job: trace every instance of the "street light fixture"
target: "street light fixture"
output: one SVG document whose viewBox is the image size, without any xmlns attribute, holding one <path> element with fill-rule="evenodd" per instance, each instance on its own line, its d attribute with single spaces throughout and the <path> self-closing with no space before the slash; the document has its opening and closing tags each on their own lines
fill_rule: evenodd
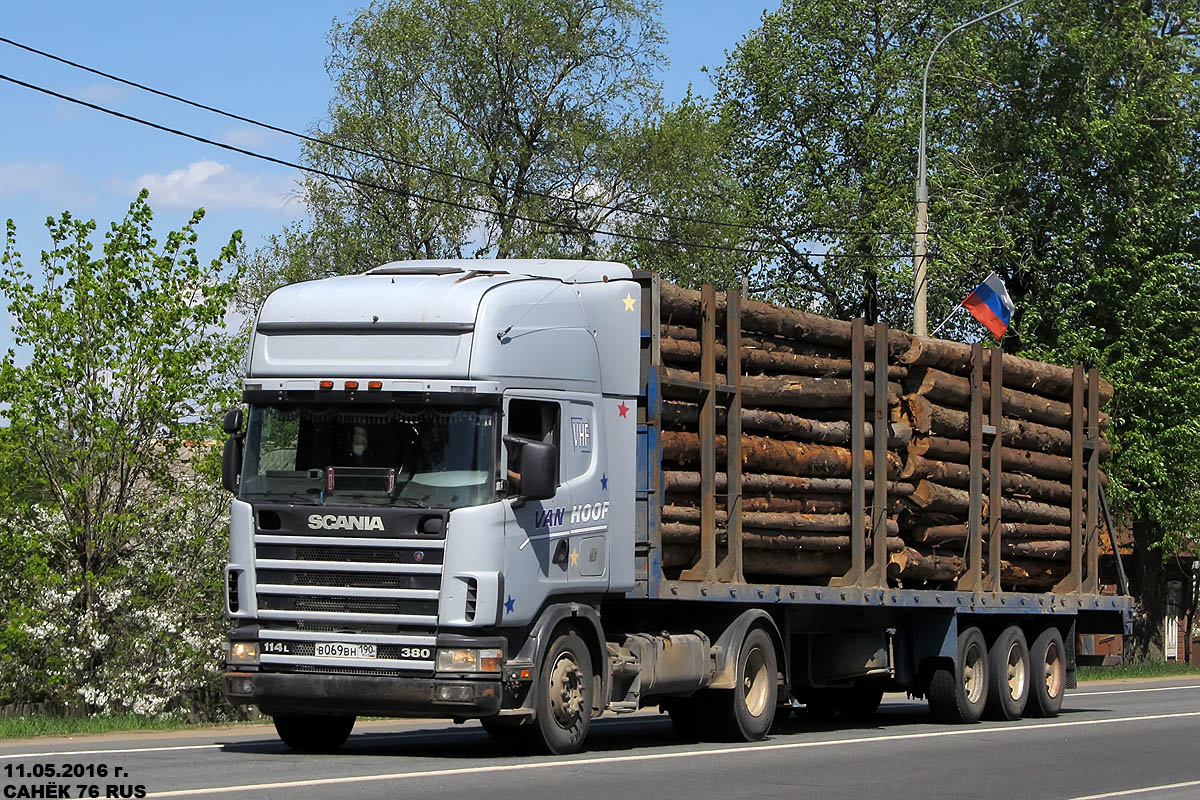
<svg viewBox="0 0 1200 800">
<path fill-rule="evenodd" d="M 1001 13 L 1025 1 L 1014 0 L 1014 2 L 958 25 L 940 39 L 932 50 L 925 66 L 922 84 L 922 96 L 918 164 L 918 180 L 916 188 L 916 218 L 913 261 L 914 271 L 914 316 L 913 333 L 920 336 L 928 336 L 926 303 L 927 281 L 926 275 L 928 218 L 928 199 L 926 153 L 926 120 L 928 75 L 934 57 L 940 48 L 951 36 L 969 26 Z"/>
</svg>

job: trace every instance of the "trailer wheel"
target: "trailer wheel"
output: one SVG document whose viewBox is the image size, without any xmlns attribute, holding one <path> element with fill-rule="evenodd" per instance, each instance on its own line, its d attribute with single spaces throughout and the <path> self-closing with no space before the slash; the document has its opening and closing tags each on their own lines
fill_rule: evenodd
<svg viewBox="0 0 1200 800">
<path fill-rule="evenodd" d="M 539 675 L 539 687 L 535 698 L 536 726 L 546 750 L 553 754 L 567 754 L 576 752 L 581 748 L 588 731 L 591 715 L 594 685 L 591 658 L 585 642 L 575 630 L 567 629 L 555 636 L 545 653 Z"/>
<path fill-rule="evenodd" d="M 1020 718 L 1028 700 L 1030 688 L 1030 659 L 1025 637 L 1021 629 L 1011 625 L 1003 631 L 989 650 L 989 670 L 991 678 L 986 712 L 989 718 L 1001 720 L 1015 720 Z"/>
<path fill-rule="evenodd" d="M 1034 641 L 1029 651 L 1029 662 L 1031 666 L 1031 679 L 1028 699 L 1025 709 L 1026 715 L 1042 717 L 1054 717 L 1058 715 L 1063 701 L 1066 682 L 1066 663 L 1062 636 L 1056 627 L 1050 626 L 1041 632 Z"/>
<path fill-rule="evenodd" d="M 739 652 L 735 675 L 737 682 L 732 690 L 713 690 L 713 721 L 715 730 L 722 738 L 737 741 L 755 741 L 764 737 L 772 725 L 778 701 L 778 668 L 774 645 L 768 633 L 760 627 L 752 627 L 747 633 Z"/>
<path fill-rule="evenodd" d="M 985 640 L 978 628 L 973 627 L 960 632 L 957 641 L 956 656 L 953 667 L 938 667 L 931 674 L 927 696 L 931 711 L 940 721 L 957 724 L 978 722 L 982 715 L 988 694 L 988 660 Z"/>
<path fill-rule="evenodd" d="M 335 753 L 345 743 L 353 728 L 356 720 L 355 716 L 277 714 L 273 718 L 274 725 L 281 740 L 292 750 L 304 753 Z"/>
</svg>

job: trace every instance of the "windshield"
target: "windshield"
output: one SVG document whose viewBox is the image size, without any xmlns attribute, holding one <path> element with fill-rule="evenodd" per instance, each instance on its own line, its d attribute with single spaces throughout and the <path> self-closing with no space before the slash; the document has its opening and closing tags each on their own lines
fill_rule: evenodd
<svg viewBox="0 0 1200 800">
<path fill-rule="evenodd" d="M 494 433 L 497 410 L 490 408 L 439 407 L 432 405 L 361 407 L 306 404 L 250 407 L 240 496 L 247 499 L 318 504 L 347 504 L 452 508 L 483 504 L 494 500 L 497 447 Z"/>
</svg>

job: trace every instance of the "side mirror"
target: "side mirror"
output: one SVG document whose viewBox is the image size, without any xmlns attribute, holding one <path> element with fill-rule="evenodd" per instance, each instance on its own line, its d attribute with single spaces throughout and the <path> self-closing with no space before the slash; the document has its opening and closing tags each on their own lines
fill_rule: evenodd
<svg viewBox="0 0 1200 800">
<path fill-rule="evenodd" d="M 556 446 L 548 443 L 529 441 L 522 444 L 520 456 L 520 497 L 526 500 L 543 500 L 552 498 L 557 492 L 557 473 L 558 455 Z"/>
<path fill-rule="evenodd" d="M 229 410 L 225 415 L 223 421 L 223 429 L 224 433 L 231 436 L 240 432 L 243 425 L 243 412 L 241 407 L 236 407 Z"/>
<path fill-rule="evenodd" d="M 239 488 L 243 449 L 242 436 L 233 436 L 227 439 L 223 447 L 222 458 L 222 486 L 227 490 L 236 494 Z"/>
</svg>

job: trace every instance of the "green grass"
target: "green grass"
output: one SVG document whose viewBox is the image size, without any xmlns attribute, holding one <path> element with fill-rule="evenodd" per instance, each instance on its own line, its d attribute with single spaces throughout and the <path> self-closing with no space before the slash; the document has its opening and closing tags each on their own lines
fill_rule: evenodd
<svg viewBox="0 0 1200 800">
<path fill-rule="evenodd" d="M 1143 661 L 1145 662 L 1132 662 L 1110 667 L 1080 666 L 1077 672 L 1077 679 L 1081 682 L 1085 681 L 1184 676 L 1200 676 L 1200 666 L 1177 662 Z"/>
<path fill-rule="evenodd" d="M 189 723 L 184 717 L 148 717 L 129 714 L 113 714 L 82 717 L 63 717 L 40 715 L 0 718 L 0 739 L 11 738 L 23 738 L 46 735 L 94 734 L 138 730 L 172 730 L 208 726 L 212 723 Z"/>
</svg>

